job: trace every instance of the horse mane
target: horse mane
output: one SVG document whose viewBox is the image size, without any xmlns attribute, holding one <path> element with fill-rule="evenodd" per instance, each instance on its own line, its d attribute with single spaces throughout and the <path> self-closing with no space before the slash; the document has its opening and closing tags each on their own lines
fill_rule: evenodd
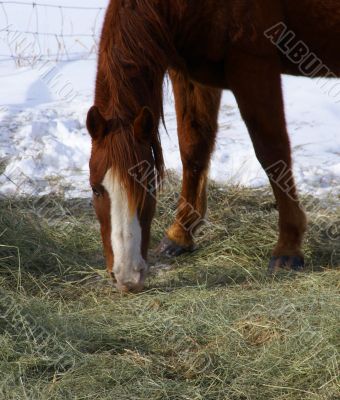
<svg viewBox="0 0 340 400">
<path fill-rule="evenodd" d="M 106 137 L 104 145 L 107 150 L 107 163 L 111 163 L 108 167 L 113 165 L 127 191 L 130 205 L 134 208 L 142 202 L 146 195 L 145 190 L 149 185 L 147 181 L 152 174 L 141 173 L 140 179 L 143 179 L 143 184 L 137 182 L 139 178 L 128 173 L 130 168 L 139 164 L 143 161 L 143 154 L 135 142 L 133 131 L 133 123 L 143 107 L 147 106 L 153 111 L 156 123 L 163 117 L 163 81 L 165 72 L 168 66 L 168 57 L 173 48 L 168 29 L 160 13 L 159 7 L 153 0 L 111 0 L 106 14 L 100 43 L 95 102 L 106 119 L 113 119 L 121 128 Z M 162 179 L 164 171 L 164 164 L 158 126 L 155 126 L 155 132 L 151 143 L 155 162 L 157 183 Z"/>
</svg>

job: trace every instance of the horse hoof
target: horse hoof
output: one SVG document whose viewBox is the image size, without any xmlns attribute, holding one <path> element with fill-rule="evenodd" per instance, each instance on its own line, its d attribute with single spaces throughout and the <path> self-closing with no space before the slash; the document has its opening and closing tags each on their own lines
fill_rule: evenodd
<svg viewBox="0 0 340 400">
<path fill-rule="evenodd" d="M 269 268 L 269 272 L 270 274 L 274 274 L 281 271 L 295 271 L 299 272 L 303 271 L 305 266 L 304 259 L 303 257 L 299 256 L 273 256 L 270 261 Z"/>
<path fill-rule="evenodd" d="M 195 245 L 192 245 L 188 247 L 186 247 L 179 245 L 165 236 L 156 250 L 156 253 L 163 255 L 170 258 L 179 256 L 185 253 L 189 253 L 194 251 L 196 249 Z"/>
</svg>

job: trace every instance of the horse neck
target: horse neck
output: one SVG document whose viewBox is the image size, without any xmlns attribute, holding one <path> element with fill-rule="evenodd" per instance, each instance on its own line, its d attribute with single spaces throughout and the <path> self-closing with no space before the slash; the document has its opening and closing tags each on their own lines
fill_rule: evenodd
<svg viewBox="0 0 340 400">
<path fill-rule="evenodd" d="M 111 0 L 105 19 L 100 46 L 95 101 L 105 116 L 109 118 L 114 117 L 125 120 L 135 117 L 139 112 L 141 107 L 147 106 L 151 108 L 157 118 L 162 115 L 162 84 L 168 65 L 168 60 L 173 58 L 173 52 L 171 35 L 168 24 L 168 15 L 164 9 L 147 0 L 138 1 L 138 6 L 146 9 L 133 11 L 116 0 Z"/>
</svg>

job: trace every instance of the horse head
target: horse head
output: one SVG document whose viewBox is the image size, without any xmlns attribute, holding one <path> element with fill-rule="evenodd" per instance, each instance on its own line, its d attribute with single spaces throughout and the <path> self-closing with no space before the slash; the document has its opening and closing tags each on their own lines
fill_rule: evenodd
<svg viewBox="0 0 340 400">
<path fill-rule="evenodd" d="M 118 289 L 125 292 L 130 291 L 140 292 L 143 288 L 147 270 L 147 251 L 149 242 L 151 222 L 154 215 L 156 203 L 155 192 L 162 173 L 163 162 L 157 130 L 155 126 L 153 114 L 148 107 L 142 108 L 139 114 L 135 116 L 133 123 L 126 125 L 115 119 L 105 120 L 98 107 L 94 106 L 88 111 L 87 122 L 87 127 L 92 139 L 92 149 L 90 163 L 90 182 L 93 192 L 93 203 L 100 224 L 105 256 L 108 270 L 116 280 Z"/>
</svg>

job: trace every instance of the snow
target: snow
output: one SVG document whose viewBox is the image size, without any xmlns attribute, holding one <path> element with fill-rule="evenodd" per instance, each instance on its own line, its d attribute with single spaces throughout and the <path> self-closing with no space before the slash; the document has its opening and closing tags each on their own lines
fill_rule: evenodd
<svg viewBox="0 0 340 400">
<path fill-rule="evenodd" d="M 90 151 L 90 140 L 85 127 L 85 119 L 88 108 L 92 105 L 96 67 L 94 44 L 103 19 L 103 10 L 49 9 L 45 7 L 27 7 L 5 3 L 0 11 L 0 88 L 1 94 L 0 119 L 0 183 L 0 194 L 32 194 L 37 195 L 56 193 L 70 197 L 81 196 L 90 196 L 88 181 L 88 162 Z M 331 193 L 338 197 L 340 193 L 340 100 L 324 90 L 321 81 L 284 76 L 283 83 L 287 121 L 293 150 L 294 170 L 300 191 L 322 196 Z M 210 177 L 222 183 L 230 183 L 256 187 L 267 184 L 267 179 L 257 160 L 245 126 L 241 118 L 233 95 L 226 90 L 223 98 L 219 121 L 219 133 L 215 151 L 211 164 Z M 167 168 L 181 172 L 181 167 L 176 129 L 176 120 L 171 89 L 167 89 L 165 97 L 165 114 L 168 134 L 162 128 L 161 136 Z M 20 30 L 49 33 L 62 33 L 64 41 L 62 45 L 52 36 L 37 37 L 31 34 L 21 34 L 17 39 L 25 43 L 28 50 L 17 48 L 9 31 Z M 107 0 L 81 1 L 83 7 L 106 7 Z M 44 0 L 45 4 L 79 5 L 81 2 L 63 0 Z M 14 63 L 10 56 L 20 54 L 22 58 Z M 72 37 L 65 35 L 83 33 L 90 36 Z M 31 54 L 36 54 L 38 59 L 33 62 Z M 333 80 L 333 84 L 339 84 L 340 80 Z"/>
</svg>

